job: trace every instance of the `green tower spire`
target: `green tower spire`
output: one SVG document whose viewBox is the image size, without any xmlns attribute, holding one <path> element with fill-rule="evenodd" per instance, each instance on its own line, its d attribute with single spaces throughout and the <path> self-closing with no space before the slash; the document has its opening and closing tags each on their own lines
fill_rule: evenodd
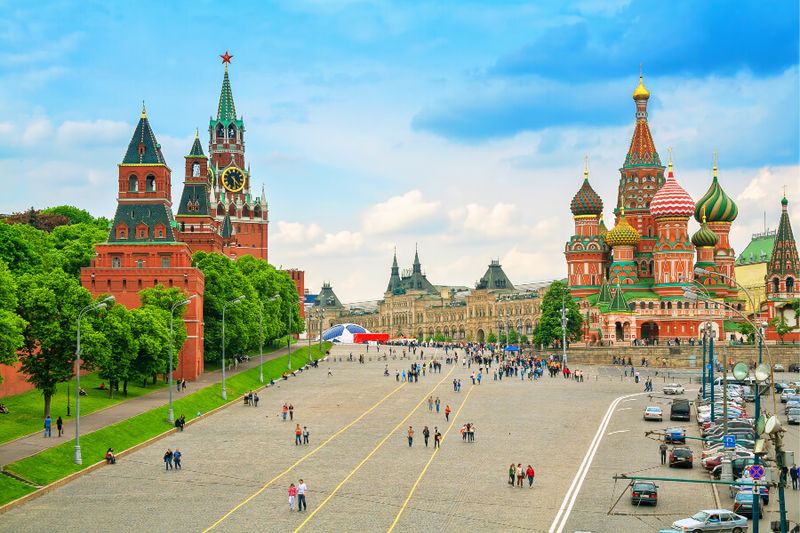
<svg viewBox="0 0 800 533">
<path fill-rule="evenodd" d="M 228 68 L 227 63 L 225 65 L 224 76 L 219 100 L 217 120 L 221 122 L 226 126 L 236 120 L 236 111 L 228 74 Z"/>
</svg>

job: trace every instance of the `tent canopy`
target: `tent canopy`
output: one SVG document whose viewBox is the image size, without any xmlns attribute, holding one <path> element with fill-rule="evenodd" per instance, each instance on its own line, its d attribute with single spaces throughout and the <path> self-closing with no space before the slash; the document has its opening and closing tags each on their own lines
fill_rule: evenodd
<svg viewBox="0 0 800 533">
<path fill-rule="evenodd" d="M 358 324 L 347 323 L 333 326 L 322 333 L 322 339 L 325 341 L 330 341 L 336 343 L 344 343 L 346 344 L 354 342 L 354 335 L 356 334 L 371 333 L 367 330 Z"/>
<path fill-rule="evenodd" d="M 513 352 L 518 352 L 519 350 L 519 348 L 515 346 L 507 346 L 503 349 L 506 351 Z"/>
</svg>

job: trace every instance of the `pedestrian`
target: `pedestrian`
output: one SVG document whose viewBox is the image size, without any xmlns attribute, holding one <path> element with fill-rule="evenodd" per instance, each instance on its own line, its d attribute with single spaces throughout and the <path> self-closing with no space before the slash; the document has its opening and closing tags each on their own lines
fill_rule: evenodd
<svg viewBox="0 0 800 533">
<path fill-rule="evenodd" d="M 51 437 L 51 430 L 52 420 L 49 414 L 45 417 L 44 422 L 44 437 L 47 438 Z"/>
<path fill-rule="evenodd" d="M 282 409 L 282 417 L 283 421 L 286 421 L 288 416 L 288 405 L 285 403 L 284 402 Z"/>
<path fill-rule="evenodd" d="M 516 469 L 514 464 L 512 463 L 509 468 L 508 473 L 509 478 L 508 483 L 509 485 L 513 486 L 514 484 Z"/>
<path fill-rule="evenodd" d="M 308 431 L 306 426 L 304 426 L 302 435 L 303 437 L 303 443 L 304 445 L 308 445 L 309 443 L 309 431 Z"/>
<path fill-rule="evenodd" d="M 414 431 L 412 426 L 409 426 L 407 433 L 408 442 L 408 446 L 411 447 L 413 443 L 413 441 Z"/>
<path fill-rule="evenodd" d="M 461 381 L 459 378 L 457 381 L 457 392 L 460 392 L 461 388 Z"/>
<path fill-rule="evenodd" d="M 299 479 L 299 483 L 297 488 L 298 504 L 298 512 L 303 510 L 307 510 L 306 497 L 307 491 L 307 487 L 303 480 L 304 479 Z"/>
<path fill-rule="evenodd" d="M 533 467 L 529 464 L 527 467 L 526 471 L 526 475 L 528 480 L 529 486 L 531 489 L 534 481 L 534 475 L 535 475 Z"/>
<path fill-rule="evenodd" d="M 185 421 L 185 417 L 186 416 L 182 415 L 177 419 L 176 424 L 177 426 L 180 430 L 182 432 L 184 431 Z"/>
<path fill-rule="evenodd" d="M 427 399 L 428 407 L 429 411 L 432 412 L 433 410 L 433 406 L 434 402 L 432 396 L 429 396 L 428 401 Z"/>
<path fill-rule="evenodd" d="M 332 372 L 330 368 L 328 368 L 328 377 L 331 377 L 332 376 Z"/>
<path fill-rule="evenodd" d="M 113 452 L 113 448 L 109 448 L 106 453 L 105 457 L 107 464 L 115 464 L 116 462 L 116 458 Z"/>
<path fill-rule="evenodd" d="M 182 454 L 179 449 L 176 449 L 173 453 L 173 460 L 175 469 L 181 469 L 181 462 Z"/>
<path fill-rule="evenodd" d="M 428 446 L 428 442 L 430 434 L 430 432 L 427 426 L 424 426 L 423 433 L 424 441 L 426 449 Z"/>
<path fill-rule="evenodd" d="M 457 392 L 457 380 L 455 377 L 453 380 L 453 391 L 456 392 Z"/>
<path fill-rule="evenodd" d="M 400 380 L 400 374 L 399 370 L 396 370 L 396 382 L 399 382 Z"/>
<path fill-rule="evenodd" d="M 300 445 L 301 443 L 302 430 L 299 424 L 297 424 L 295 430 L 295 445 Z"/>
<path fill-rule="evenodd" d="M 789 471 L 791 479 L 792 485 L 792 490 L 798 490 L 798 479 L 800 476 L 800 472 L 796 464 L 793 464 Z"/>
<path fill-rule="evenodd" d="M 289 417 L 290 421 L 293 421 L 293 414 L 294 408 L 292 404 L 290 403 L 288 407 Z"/>
<path fill-rule="evenodd" d="M 446 421 L 449 421 L 449 415 L 451 412 L 449 405 L 446 405 L 444 412 L 445 414 Z"/>
<path fill-rule="evenodd" d="M 524 475 L 523 469 L 521 463 L 519 463 L 516 468 L 516 470 L 517 486 L 521 488 L 523 487 L 523 483 Z"/>
<path fill-rule="evenodd" d="M 173 452 L 168 447 L 168 449 L 165 453 L 163 458 L 165 463 L 165 470 L 168 470 L 173 468 L 172 462 L 173 458 Z"/>
<path fill-rule="evenodd" d="M 56 424 L 58 432 L 58 436 L 61 437 L 63 433 L 63 421 L 61 416 L 60 415 L 57 419 Z"/>
<path fill-rule="evenodd" d="M 438 427 L 434 427 L 434 449 L 439 448 L 441 443 L 442 437 L 441 433 L 439 432 Z"/>
<path fill-rule="evenodd" d="M 288 489 L 288 496 L 289 508 L 290 512 L 294 510 L 294 505 L 295 499 L 297 495 L 297 487 L 292 482 Z"/>
<path fill-rule="evenodd" d="M 253 398 L 254 406 L 257 407 L 258 407 L 259 399 L 259 397 L 257 393 L 254 393 Z"/>
<path fill-rule="evenodd" d="M 666 443 L 662 442 L 659 447 L 660 452 L 661 464 L 661 465 L 665 465 L 666 463 L 667 451 L 668 447 Z"/>
<path fill-rule="evenodd" d="M 440 411 L 440 402 L 441 404 L 439 397 L 437 396 L 435 403 L 436 412 L 439 413 Z"/>
</svg>

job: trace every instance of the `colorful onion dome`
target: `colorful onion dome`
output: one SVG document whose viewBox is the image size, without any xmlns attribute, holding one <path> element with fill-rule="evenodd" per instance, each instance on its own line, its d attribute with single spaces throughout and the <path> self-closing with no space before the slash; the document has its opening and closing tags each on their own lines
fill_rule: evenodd
<svg viewBox="0 0 800 533">
<path fill-rule="evenodd" d="M 633 100 L 648 100 L 650 96 L 649 90 L 644 86 L 643 81 L 643 77 L 640 72 L 640 80 L 638 85 L 633 93 Z"/>
<path fill-rule="evenodd" d="M 640 241 L 640 234 L 626 221 L 624 213 L 624 208 L 621 208 L 619 220 L 614 228 L 607 233 L 605 237 L 607 244 L 613 247 L 620 246 L 634 246 Z"/>
<path fill-rule="evenodd" d="M 653 197 L 650 204 L 650 211 L 653 217 L 657 218 L 670 217 L 684 217 L 688 219 L 693 214 L 695 207 L 694 202 L 689 194 L 679 185 L 674 177 L 672 162 L 670 159 L 668 170 L 668 175 L 664 184 L 656 193 Z"/>
<path fill-rule="evenodd" d="M 720 238 L 712 231 L 707 227 L 705 214 L 704 214 L 700 229 L 696 232 L 695 232 L 691 238 L 693 245 L 697 247 L 714 247 Z"/>
<path fill-rule="evenodd" d="M 738 217 L 738 208 L 731 198 L 726 194 L 718 182 L 716 160 L 715 156 L 712 184 L 703 197 L 697 202 L 694 213 L 694 217 L 699 222 L 703 221 L 701 220 L 704 212 L 708 222 L 732 222 Z"/>
<path fill-rule="evenodd" d="M 585 166 L 583 184 L 572 200 L 570 208 L 574 216 L 578 216 L 593 215 L 597 216 L 602 213 L 603 205 L 602 199 L 591 186 L 588 179 L 588 160 Z"/>
</svg>

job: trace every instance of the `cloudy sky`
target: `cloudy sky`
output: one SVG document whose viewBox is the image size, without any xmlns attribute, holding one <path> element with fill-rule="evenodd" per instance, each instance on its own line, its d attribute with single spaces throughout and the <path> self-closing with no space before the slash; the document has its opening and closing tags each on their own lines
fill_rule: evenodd
<svg viewBox="0 0 800 533">
<path fill-rule="evenodd" d="M 216 109 L 222 75 L 219 53 L 234 54 L 230 72 L 237 110 L 245 119 L 248 158 L 257 192 L 265 183 L 270 206 L 270 259 L 277 266 L 302 268 L 312 291 L 328 280 L 344 302 L 376 298 L 385 290 L 394 247 L 402 267 L 410 267 L 416 242 L 428 277 L 435 283 L 473 285 L 492 258 L 499 258 L 514 283 L 564 277 L 563 244 L 573 230 L 569 201 L 582 182 L 583 154 L 589 154 L 591 182 L 606 201 L 606 225 L 614 224 L 609 213 L 634 124 L 633 92 L 641 63 L 650 97 L 649 121 L 662 161 L 672 146 L 677 179 L 696 200 L 710 183 L 712 152 L 717 149 L 721 183 L 741 208 L 732 233 L 733 246 L 741 251 L 753 232 L 777 225 L 783 186 L 787 186 L 796 233 L 800 233 L 798 2 L 793 0 L 761 1 L 645 2 L 606 0 L 517 2 L 301 0 L 281 2 L 0 2 L 0 162 L 4 170 L 0 212 L 67 203 L 110 217 L 115 209 L 117 169 L 145 99 L 151 123 L 173 170 L 173 197 L 179 197 L 183 163 L 197 127 L 203 130 Z"/>
</svg>

